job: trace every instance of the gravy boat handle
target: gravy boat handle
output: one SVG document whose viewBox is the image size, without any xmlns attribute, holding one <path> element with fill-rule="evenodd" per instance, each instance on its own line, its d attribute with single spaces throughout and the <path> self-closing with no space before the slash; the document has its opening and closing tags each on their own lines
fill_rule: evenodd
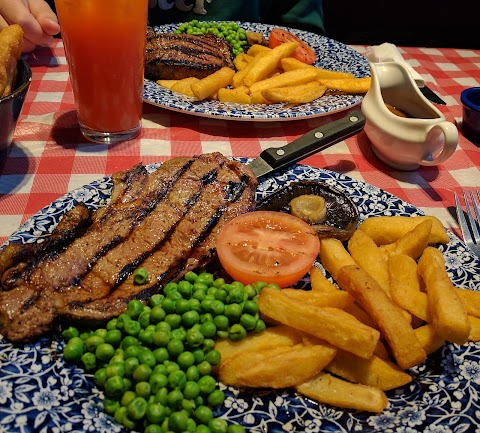
<svg viewBox="0 0 480 433">
<path fill-rule="evenodd" d="M 453 154 L 456 149 L 458 141 L 458 131 L 455 125 L 448 121 L 442 121 L 432 126 L 432 127 L 427 134 L 427 140 L 430 144 L 428 154 L 424 157 L 420 163 L 421 165 L 428 166 L 436 165 L 445 161 Z M 441 152 L 437 151 L 441 146 Z"/>
</svg>

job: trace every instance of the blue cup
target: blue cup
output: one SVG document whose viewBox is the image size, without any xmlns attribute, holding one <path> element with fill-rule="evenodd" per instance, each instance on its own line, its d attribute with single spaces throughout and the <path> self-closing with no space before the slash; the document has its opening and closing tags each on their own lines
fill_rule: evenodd
<svg viewBox="0 0 480 433">
<path fill-rule="evenodd" d="M 462 129 L 464 136 L 478 146 L 480 146 L 480 87 L 473 87 L 463 90 L 461 93 L 460 98 L 463 108 Z"/>
<path fill-rule="evenodd" d="M 32 78 L 32 72 L 28 64 L 22 59 L 20 59 L 17 64 L 17 77 L 15 87 L 11 94 L 0 99 L 0 156 L 6 152 L 11 143 L 17 122 L 23 106 L 24 100 L 29 88 Z"/>
</svg>

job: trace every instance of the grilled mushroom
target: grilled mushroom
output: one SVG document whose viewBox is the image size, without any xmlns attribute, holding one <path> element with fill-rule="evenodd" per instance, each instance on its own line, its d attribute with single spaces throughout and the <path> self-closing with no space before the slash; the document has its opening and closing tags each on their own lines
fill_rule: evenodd
<svg viewBox="0 0 480 433">
<path fill-rule="evenodd" d="M 334 237 L 343 241 L 349 239 L 357 227 L 359 219 L 359 213 L 357 208 L 351 199 L 338 189 L 319 181 L 303 180 L 305 181 L 294 181 L 276 191 L 258 202 L 256 209 L 289 212 L 303 219 L 307 222 L 312 225 L 319 237 Z M 315 214 L 313 220 L 307 213 L 319 214 L 322 212 L 312 211 L 304 210 L 312 204 L 318 201 L 310 196 L 322 197 L 325 201 L 326 215 L 324 221 L 319 221 Z M 300 207 L 305 208 L 300 211 Z"/>
</svg>

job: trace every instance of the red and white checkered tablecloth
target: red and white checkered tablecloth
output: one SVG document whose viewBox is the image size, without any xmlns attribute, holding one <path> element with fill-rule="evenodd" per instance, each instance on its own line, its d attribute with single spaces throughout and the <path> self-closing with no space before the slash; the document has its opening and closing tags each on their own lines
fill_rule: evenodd
<svg viewBox="0 0 480 433">
<path fill-rule="evenodd" d="M 110 147 L 86 142 L 81 135 L 76 120 L 72 93 L 62 41 L 58 40 L 52 49 L 39 49 L 26 57 L 33 70 L 33 80 L 6 160 L 0 162 L 0 245 L 21 224 L 44 206 L 72 190 L 111 173 L 128 168 L 139 162 L 146 164 L 163 161 L 173 157 L 220 151 L 226 156 L 255 157 L 265 148 L 282 146 L 314 128 L 345 115 L 340 113 L 312 119 L 283 122 L 248 122 L 206 118 L 171 111 L 144 103 L 143 130 L 137 139 Z M 446 226 L 456 228 L 457 224 L 449 211 L 454 206 L 453 191 L 480 188 L 480 150 L 463 136 L 460 128 L 458 149 L 443 165 L 422 168 L 411 172 L 400 172 L 387 167 L 372 154 L 367 136 L 363 132 L 302 161 L 302 163 L 335 171 L 381 188 L 401 198 L 430 214 L 438 216 Z M 426 80 L 428 85 L 446 101 L 448 106 L 438 106 L 450 121 L 457 122 L 461 120 L 460 92 L 465 88 L 480 85 L 480 50 L 399 47 L 403 56 Z M 353 46 L 357 50 L 364 53 L 366 46 Z"/>
</svg>

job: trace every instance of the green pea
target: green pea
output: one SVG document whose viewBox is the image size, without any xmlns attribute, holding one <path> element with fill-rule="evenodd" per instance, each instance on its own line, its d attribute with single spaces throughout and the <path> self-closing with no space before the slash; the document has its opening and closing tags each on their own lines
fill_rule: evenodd
<svg viewBox="0 0 480 433">
<path fill-rule="evenodd" d="M 164 362 L 163 360 L 162 363 L 158 363 L 154 368 L 152 374 L 161 374 L 166 376 L 169 374 L 168 371 L 167 367 Z"/>
<path fill-rule="evenodd" d="M 165 431 L 157 424 L 150 424 L 145 428 L 144 433 L 162 433 Z M 148 408 L 147 409 L 148 411 Z"/>
<path fill-rule="evenodd" d="M 137 396 L 128 404 L 127 408 L 127 412 L 128 416 L 134 420 L 140 420 L 145 416 L 147 407 L 147 401 L 142 397 Z"/>
<path fill-rule="evenodd" d="M 105 343 L 111 344 L 112 346 L 117 347 L 119 346 L 122 339 L 122 334 L 120 330 L 118 329 L 112 329 L 108 331 L 107 332 L 105 336 Z"/>
<path fill-rule="evenodd" d="M 187 369 L 186 373 L 186 377 L 188 381 L 193 381 L 195 382 L 199 380 L 200 374 L 198 369 L 197 366 L 191 366 Z"/>
<path fill-rule="evenodd" d="M 184 398 L 182 401 L 181 408 L 186 412 L 189 417 L 192 416 L 196 407 L 194 400 L 192 400 Z M 189 420 L 191 419 L 190 417 Z"/>
<path fill-rule="evenodd" d="M 85 346 L 87 351 L 91 352 L 95 352 L 96 348 L 101 344 L 104 343 L 104 339 L 99 336 L 95 335 L 90 335 L 85 341 Z"/>
<path fill-rule="evenodd" d="M 186 280 L 183 280 L 178 283 L 178 291 L 186 300 L 186 298 L 190 298 L 193 290 L 193 286 L 190 282 Z"/>
<path fill-rule="evenodd" d="M 155 330 L 147 329 L 142 329 L 139 334 L 138 338 L 144 345 L 149 346 L 153 344 L 153 336 L 155 332 Z"/>
<path fill-rule="evenodd" d="M 207 426 L 203 424 L 199 424 L 201 425 L 197 425 L 194 431 L 194 433 L 211 433 L 210 428 Z"/>
<path fill-rule="evenodd" d="M 123 313 L 119 315 L 117 319 L 117 328 L 121 330 L 122 332 L 124 329 L 125 323 L 126 323 L 132 320 L 132 319 L 129 314 Z"/>
<path fill-rule="evenodd" d="M 145 364 L 141 364 L 134 370 L 133 375 L 133 379 L 137 382 L 144 381 L 148 381 L 152 373 L 152 371 L 151 367 Z"/>
<path fill-rule="evenodd" d="M 225 339 L 229 337 L 229 335 L 228 330 L 226 331 L 217 331 L 217 337 L 221 339 Z"/>
<path fill-rule="evenodd" d="M 198 384 L 197 382 L 192 380 L 188 380 L 185 385 L 185 386 L 183 390 L 184 397 L 187 399 L 193 399 L 197 397 L 200 393 L 200 389 Z"/>
<path fill-rule="evenodd" d="M 189 367 L 195 364 L 195 357 L 193 353 L 189 351 L 184 351 L 178 355 L 177 361 L 181 369 L 185 370 Z"/>
<path fill-rule="evenodd" d="M 133 278 L 135 286 L 136 285 L 143 285 L 149 282 L 149 277 L 148 272 L 146 268 L 141 267 L 136 269 L 133 273 Z"/>
<path fill-rule="evenodd" d="M 162 300 L 161 305 L 164 310 L 166 314 L 170 314 L 175 312 L 176 304 L 175 300 L 167 297 Z"/>
<path fill-rule="evenodd" d="M 187 330 L 185 339 L 187 344 L 190 348 L 194 348 L 199 347 L 203 344 L 204 338 L 204 337 L 200 330 L 196 328 L 192 328 L 188 330 Z"/>
<path fill-rule="evenodd" d="M 118 398 L 123 394 L 124 390 L 124 382 L 122 377 L 118 376 L 115 376 L 108 378 L 105 383 L 105 394 L 109 397 L 114 398 Z"/>
<path fill-rule="evenodd" d="M 62 331 L 62 337 L 68 342 L 71 338 L 75 337 L 79 337 L 79 333 L 78 329 L 72 326 L 69 327 Z"/>
<path fill-rule="evenodd" d="M 130 345 L 124 349 L 124 358 L 126 359 L 134 357 L 138 357 L 140 350 L 138 345 Z"/>
<path fill-rule="evenodd" d="M 152 391 L 152 388 L 149 382 L 143 381 L 142 381 L 135 384 L 135 391 L 137 395 L 146 399 L 148 399 Z"/>
<path fill-rule="evenodd" d="M 164 299 L 164 295 L 159 293 L 152 295 L 150 298 L 149 303 L 152 308 L 152 309 L 156 306 L 161 304 L 162 300 Z"/>
<path fill-rule="evenodd" d="M 155 369 L 149 380 L 149 381 L 151 388 L 151 392 L 155 394 L 159 391 L 158 390 L 162 388 L 167 386 L 169 382 L 167 376 L 163 374 L 157 373 L 155 373 Z"/>
<path fill-rule="evenodd" d="M 166 313 L 165 311 L 160 304 L 158 304 L 153 307 L 150 313 L 150 319 L 151 323 L 156 324 L 161 321 L 165 320 Z"/>
<path fill-rule="evenodd" d="M 177 411 L 170 414 L 168 422 L 168 426 L 170 430 L 176 433 L 180 433 L 186 431 L 186 430 L 188 423 L 188 418 L 187 414 L 183 411 Z"/>
<path fill-rule="evenodd" d="M 125 391 L 120 400 L 120 404 L 123 406 L 128 406 L 129 403 L 136 397 L 136 393 L 134 391 L 128 390 L 126 391 Z"/>
<path fill-rule="evenodd" d="M 212 368 L 211 364 L 206 361 L 204 361 L 197 365 L 197 366 L 200 376 L 203 376 L 210 375 Z"/>
<path fill-rule="evenodd" d="M 202 348 L 195 348 L 192 352 L 193 356 L 194 354 L 195 364 L 198 364 L 204 360 L 205 355 Z"/>
<path fill-rule="evenodd" d="M 206 338 L 203 342 L 203 351 L 206 353 L 215 348 L 215 340 Z"/>
<path fill-rule="evenodd" d="M 135 430 L 137 426 L 137 425 L 136 421 L 131 419 L 128 415 L 128 412 L 124 417 L 122 423 L 125 428 L 131 430 Z"/>
<path fill-rule="evenodd" d="M 146 329 L 150 324 L 150 318 L 151 312 L 149 311 L 143 311 L 138 318 L 138 323 L 139 323 L 141 328 Z"/>
<path fill-rule="evenodd" d="M 216 386 L 216 381 L 212 376 L 208 375 L 201 376 L 198 382 L 199 387 L 201 395 L 208 395 L 212 393 L 215 390 Z"/>
<path fill-rule="evenodd" d="M 192 299 L 195 299 L 201 302 L 202 301 L 205 299 L 206 294 L 203 290 L 199 289 L 198 289 L 194 291 L 192 295 Z"/>
<path fill-rule="evenodd" d="M 200 322 L 200 316 L 198 312 L 194 310 L 190 311 L 188 311 L 182 314 L 182 323 L 184 326 L 189 328 L 196 324 Z"/>
<path fill-rule="evenodd" d="M 171 332 L 171 339 L 178 339 L 184 342 L 186 338 L 186 333 L 187 331 L 182 327 L 178 327 L 180 328 L 174 329 Z"/>
<path fill-rule="evenodd" d="M 179 339 L 175 338 L 172 338 L 167 345 L 167 349 L 170 355 L 174 357 L 178 357 L 178 355 L 184 351 L 184 346 L 183 342 Z M 188 331 L 187 334 L 188 336 Z"/>
<path fill-rule="evenodd" d="M 114 418 L 117 423 L 121 424 L 123 423 L 123 419 L 126 417 L 127 413 L 127 408 L 124 406 L 119 406 L 121 407 L 117 408 L 114 414 Z"/>
<path fill-rule="evenodd" d="M 109 398 L 105 398 L 103 402 L 103 406 L 105 413 L 106 413 L 110 415 L 114 415 L 115 411 L 120 407 L 120 404 L 118 400 L 111 399 Z"/>
<path fill-rule="evenodd" d="M 266 325 L 264 321 L 260 319 L 258 319 L 254 330 L 256 332 L 260 332 L 265 330 L 266 329 Z"/>
<path fill-rule="evenodd" d="M 66 361 L 71 362 L 78 362 L 81 358 L 85 351 L 84 344 L 82 340 L 78 337 L 73 337 L 64 347 L 63 353 Z"/>
<path fill-rule="evenodd" d="M 106 329 L 108 330 L 112 330 L 117 329 L 117 323 L 118 319 L 117 318 L 113 318 L 107 322 Z"/>
<path fill-rule="evenodd" d="M 108 378 L 106 373 L 106 369 L 104 368 L 99 368 L 94 374 L 94 382 L 97 386 L 102 387 L 104 387 L 105 383 Z"/>
<path fill-rule="evenodd" d="M 195 410 L 194 414 L 195 418 L 198 422 L 203 424 L 208 425 L 211 419 L 212 420 L 213 418 L 213 414 L 212 410 L 208 407 L 204 405 L 199 405 Z"/>
<path fill-rule="evenodd" d="M 116 363 L 114 364 L 110 364 L 105 367 L 106 374 L 108 378 L 115 376 L 117 376 L 124 377 L 125 373 L 125 370 L 124 363 Z"/>
<path fill-rule="evenodd" d="M 168 390 L 165 386 L 165 388 L 158 389 L 160 390 L 156 393 L 154 400 L 154 402 L 162 404 L 163 406 L 167 405 L 168 401 Z"/>
<path fill-rule="evenodd" d="M 200 331 L 204 337 L 208 338 L 212 338 L 216 335 L 217 329 L 216 324 L 212 321 L 208 321 L 201 324 Z"/>
<path fill-rule="evenodd" d="M 268 285 L 266 282 L 264 282 L 258 281 L 260 282 L 256 282 L 252 285 L 255 290 L 256 290 L 257 294 L 260 294 L 261 290 Z"/>
<path fill-rule="evenodd" d="M 147 406 L 146 413 L 146 417 L 149 422 L 155 424 L 160 424 L 165 420 L 166 416 L 166 411 L 164 406 L 158 403 L 149 403 Z M 146 429 L 143 433 L 148 433 Z"/>
<path fill-rule="evenodd" d="M 170 355 L 167 348 L 166 347 L 162 347 L 154 350 L 153 353 L 157 363 L 161 363 L 169 359 L 170 357 Z"/>
<path fill-rule="evenodd" d="M 208 425 L 209 429 L 210 427 L 211 433 L 227 433 L 228 425 L 226 420 L 218 418 L 209 421 Z"/>
<path fill-rule="evenodd" d="M 176 302 L 177 301 L 183 298 L 182 294 L 177 290 L 173 291 L 172 290 L 169 294 L 168 292 L 167 298 L 168 298 Z"/>
<path fill-rule="evenodd" d="M 88 371 L 93 370 L 96 368 L 97 364 L 97 357 L 91 352 L 88 352 L 84 353 L 80 359 L 81 359 L 83 366 L 84 369 Z"/>
<path fill-rule="evenodd" d="M 190 310 L 197 311 L 200 315 L 201 311 L 201 307 L 200 300 L 193 298 L 192 298 L 188 300 L 188 302 Z"/>
<path fill-rule="evenodd" d="M 127 335 L 137 337 L 141 329 L 141 325 L 138 321 L 134 320 L 131 320 L 124 323 L 124 331 Z"/>
<path fill-rule="evenodd" d="M 232 303 L 234 304 L 230 304 L 225 307 L 225 311 L 224 313 L 228 318 L 231 323 L 235 323 L 238 322 L 241 316 L 242 312 L 242 307 L 241 305 L 237 303 Z"/>
<path fill-rule="evenodd" d="M 198 275 L 193 271 L 190 271 L 185 274 L 184 279 L 190 283 L 194 283 Z"/>
<path fill-rule="evenodd" d="M 124 337 L 120 345 L 122 349 L 126 350 L 128 347 L 133 346 L 138 346 L 139 344 L 139 340 L 135 337 L 131 335 L 128 335 Z"/>
<path fill-rule="evenodd" d="M 250 314 L 245 313 L 241 315 L 240 319 L 240 323 L 247 331 L 250 330 L 254 330 L 256 326 L 257 321 L 256 317 Z"/>
<path fill-rule="evenodd" d="M 212 311 L 213 316 L 216 316 L 224 314 L 226 310 L 227 306 L 220 300 L 216 299 L 211 303 L 210 308 L 211 313 Z"/>
<path fill-rule="evenodd" d="M 157 330 L 153 336 L 152 340 L 154 345 L 158 347 L 165 347 L 168 343 L 170 340 L 170 331 L 161 330 Z"/>
<path fill-rule="evenodd" d="M 215 317 L 214 318 L 214 323 L 217 329 L 218 330 L 223 331 L 227 331 L 229 327 L 229 320 L 227 316 L 223 315 L 219 315 Z"/>
<path fill-rule="evenodd" d="M 185 372 L 181 370 L 176 370 L 178 371 L 174 371 L 169 374 L 168 379 L 169 383 L 172 388 L 178 388 L 182 391 L 185 386 L 187 380 Z"/>
<path fill-rule="evenodd" d="M 106 335 L 108 331 L 104 328 L 99 328 L 94 331 L 94 335 L 96 335 L 105 340 Z"/>
<path fill-rule="evenodd" d="M 165 318 L 165 321 L 170 324 L 171 328 L 174 329 L 178 328 L 180 325 L 182 320 L 182 316 L 178 314 L 172 313 L 171 314 L 167 314 Z"/>
<path fill-rule="evenodd" d="M 228 293 L 226 290 L 222 289 L 217 289 L 217 291 L 215 293 L 215 299 L 220 301 L 224 303 L 225 302 L 227 301 Z"/>
<path fill-rule="evenodd" d="M 205 354 L 205 361 L 206 361 L 212 365 L 214 366 L 219 365 L 221 359 L 221 355 L 219 351 L 215 349 L 211 350 Z"/>
<path fill-rule="evenodd" d="M 245 429 L 244 427 L 237 424 L 230 424 L 227 429 L 227 433 L 245 433 Z"/>
<path fill-rule="evenodd" d="M 178 389 L 174 389 L 168 393 L 167 399 L 167 403 L 170 408 L 174 410 L 180 408 L 181 404 L 183 400 L 183 394 L 181 390 Z"/>
<path fill-rule="evenodd" d="M 230 327 L 229 332 L 229 338 L 233 341 L 239 341 L 246 337 L 247 333 L 246 329 L 241 325 L 239 324 L 235 324 Z"/>
<path fill-rule="evenodd" d="M 223 403 L 225 399 L 225 395 L 223 391 L 219 389 L 215 389 L 209 396 L 208 395 L 207 402 L 210 407 L 220 406 L 219 405 L 223 404 Z"/>
<path fill-rule="evenodd" d="M 110 360 L 113 356 L 115 352 L 115 351 L 114 347 L 110 344 L 106 343 L 101 343 L 103 344 L 98 345 L 95 351 L 95 354 L 98 359 L 102 361 L 106 361 Z"/>
<path fill-rule="evenodd" d="M 218 288 L 222 287 L 225 283 L 225 279 L 223 278 L 218 278 L 213 281 L 212 285 Z"/>
<path fill-rule="evenodd" d="M 155 330 L 158 331 L 166 331 L 171 332 L 171 325 L 164 321 L 160 321 L 155 327 Z"/>
<path fill-rule="evenodd" d="M 197 290 L 201 290 L 208 293 L 208 291 L 210 288 L 208 284 L 203 282 L 198 279 L 197 279 L 193 286 L 193 290 L 195 291 Z M 214 293 L 214 290 L 212 290 L 212 293 Z M 216 289 L 215 287 L 214 289 Z"/>
<path fill-rule="evenodd" d="M 243 313 L 249 314 L 254 316 L 258 314 L 259 310 L 258 308 L 258 304 L 255 301 L 251 300 L 246 300 L 243 305 Z"/>
<path fill-rule="evenodd" d="M 147 365 L 148 367 L 153 368 L 156 364 L 157 362 L 154 354 L 150 349 L 146 348 L 142 348 L 139 353 L 138 358 L 141 364 Z"/>
</svg>

